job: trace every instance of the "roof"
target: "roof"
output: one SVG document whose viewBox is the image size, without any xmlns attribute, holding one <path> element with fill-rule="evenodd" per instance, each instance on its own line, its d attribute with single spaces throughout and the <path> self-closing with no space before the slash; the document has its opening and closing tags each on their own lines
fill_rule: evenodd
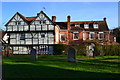
<svg viewBox="0 0 120 80">
<path fill-rule="evenodd" d="M 21 14 L 17 12 L 18 15 L 29 23 L 30 22 L 37 18 L 38 17 L 26 17 Z"/>
<path fill-rule="evenodd" d="M 34 17 L 26 17 L 21 14 L 18 12 L 8 21 L 8 22 L 5 26 L 13 19 L 16 14 L 17 14 L 25 21 L 29 24 L 33 22 L 39 15 L 38 15 Z M 42 13 L 43 14 L 52 22 L 50 18 L 42 11 L 39 13 L 38 14 Z"/>
<path fill-rule="evenodd" d="M 2 37 L 7 33 L 5 31 L 1 30 L 0 31 L 0 38 L 4 38 Z"/>
<path fill-rule="evenodd" d="M 60 29 L 67 29 L 67 22 L 55 22 L 58 26 L 59 24 Z"/>
<path fill-rule="evenodd" d="M 71 30 L 79 30 L 92 31 L 108 31 L 109 29 L 108 30 L 108 26 L 106 22 L 107 21 L 102 20 L 104 21 L 82 21 L 70 22 Z M 67 26 L 68 22 L 54 22 L 61 27 L 59 28 L 61 29 L 67 29 Z M 94 23 L 98 24 L 98 29 L 94 29 L 92 24 L 94 24 Z M 84 24 L 89 24 L 89 28 L 87 29 L 84 28 Z M 75 24 L 79 24 L 81 26 L 79 27 L 75 27 Z"/>
</svg>

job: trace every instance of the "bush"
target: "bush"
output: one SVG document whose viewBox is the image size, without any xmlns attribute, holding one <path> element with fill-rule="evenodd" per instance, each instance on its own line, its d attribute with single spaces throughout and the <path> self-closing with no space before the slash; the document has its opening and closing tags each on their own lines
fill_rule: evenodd
<svg viewBox="0 0 120 80">
<path fill-rule="evenodd" d="M 67 46 L 68 45 L 62 44 L 54 44 L 53 48 L 54 46 L 54 55 L 57 55 L 66 54 Z"/>
<path fill-rule="evenodd" d="M 99 56 L 97 55 L 104 56 L 104 55 L 107 56 L 120 56 L 120 45 L 103 45 L 96 43 L 95 44 L 95 56 Z M 71 45 L 59 44 L 54 44 L 54 54 L 57 55 L 65 54 L 66 55 L 68 50 L 68 46 L 69 48 L 70 46 L 75 48 L 77 51 L 77 53 L 76 54 L 80 56 L 86 56 L 86 49 L 87 43 L 83 43 L 79 45 L 73 45 L 75 46 Z"/>
<path fill-rule="evenodd" d="M 105 55 L 114 56 L 120 56 L 120 45 L 104 45 L 104 51 Z"/>
<path fill-rule="evenodd" d="M 86 56 L 86 45 L 85 44 L 81 44 L 77 46 L 76 45 L 77 55 L 82 56 Z"/>
</svg>

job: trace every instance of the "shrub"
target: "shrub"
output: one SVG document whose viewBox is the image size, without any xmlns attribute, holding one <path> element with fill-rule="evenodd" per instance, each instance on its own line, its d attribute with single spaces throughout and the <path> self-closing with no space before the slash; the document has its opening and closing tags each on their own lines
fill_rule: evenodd
<svg viewBox="0 0 120 80">
<path fill-rule="evenodd" d="M 104 45 L 104 49 L 105 55 L 114 56 L 112 55 L 116 56 L 119 56 L 120 54 L 120 45 Z"/>
<path fill-rule="evenodd" d="M 54 55 L 58 55 L 65 54 L 66 53 L 67 45 L 63 44 L 54 44 Z"/>
<path fill-rule="evenodd" d="M 77 55 L 83 56 L 86 56 L 86 45 L 84 44 L 81 44 L 77 46 L 76 45 Z"/>
</svg>

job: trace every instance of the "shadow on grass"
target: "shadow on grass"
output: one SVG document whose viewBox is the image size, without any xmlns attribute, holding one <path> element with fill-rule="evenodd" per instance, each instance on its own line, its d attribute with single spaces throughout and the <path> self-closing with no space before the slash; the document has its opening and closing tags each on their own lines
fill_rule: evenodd
<svg viewBox="0 0 120 80">
<path fill-rule="evenodd" d="M 77 60 L 80 61 L 86 62 L 95 63 L 93 64 L 98 63 L 109 65 L 114 65 L 115 64 L 120 65 L 120 62 L 115 62 L 105 61 L 101 61 L 97 59 L 93 60 Z"/>
<path fill-rule="evenodd" d="M 96 79 L 94 80 L 99 79 L 106 79 L 104 80 L 109 79 L 107 80 L 115 79 L 119 79 L 120 77 L 118 74 L 103 73 L 91 72 L 78 71 L 63 69 L 52 67 L 45 66 L 41 65 L 27 64 L 4 64 L 3 67 L 3 79 L 22 79 L 20 80 L 27 79 L 34 79 L 47 78 L 45 79 L 50 78 L 62 78 L 60 79 L 65 78 L 69 78 L 84 79 Z"/>
</svg>

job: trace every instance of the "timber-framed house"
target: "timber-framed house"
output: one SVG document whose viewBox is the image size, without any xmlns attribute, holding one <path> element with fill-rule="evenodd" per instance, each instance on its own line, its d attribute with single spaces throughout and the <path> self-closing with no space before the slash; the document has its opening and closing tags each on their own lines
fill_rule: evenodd
<svg viewBox="0 0 120 80">
<path fill-rule="evenodd" d="M 8 45 L 13 48 L 12 49 L 13 54 L 30 54 L 31 49 L 35 49 L 37 54 L 55 54 L 53 51 L 53 45 L 56 44 L 63 44 L 72 45 L 76 44 L 78 45 L 83 42 L 86 41 L 94 41 L 94 40 L 100 43 L 106 44 L 107 43 L 115 42 L 115 37 L 111 35 L 110 34 L 106 19 L 107 18 L 103 18 L 103 20 L 97 21 L 71 21 L 71 20 L 70 16 L 67 16 L 67 21 L 61 22 L 57 22 L 56 20 L 56 16 L 52 16 L 52 21 L 42 10 L 41 12 L 36 15 L 38 16 L 32 17 L 26 17 L 17 12 L 8 22 L 5 26 L 6 26 L 6 31 L 9 37 L 8 41 Z"/>
<path fill-rule="evenodd" d="M 25 17 L 19 13 L 17 12 L 8 22 L 5 26 L 6 26 L 6 31 L 9 36 L 8 44 L 12 47 L 13 54 L 29 54 L 31 49 L 33 48 L 36 49 L 36 53 L 39 54 L 53 54 L 53 47 L 54 41 L 54 37 L 55 31 L 54 33 L 55 26 L 54 24 L 48 16 L 42 11 L 41 12 L 36 15 L 38 16 L 32 17 Z"/>
</svg>

